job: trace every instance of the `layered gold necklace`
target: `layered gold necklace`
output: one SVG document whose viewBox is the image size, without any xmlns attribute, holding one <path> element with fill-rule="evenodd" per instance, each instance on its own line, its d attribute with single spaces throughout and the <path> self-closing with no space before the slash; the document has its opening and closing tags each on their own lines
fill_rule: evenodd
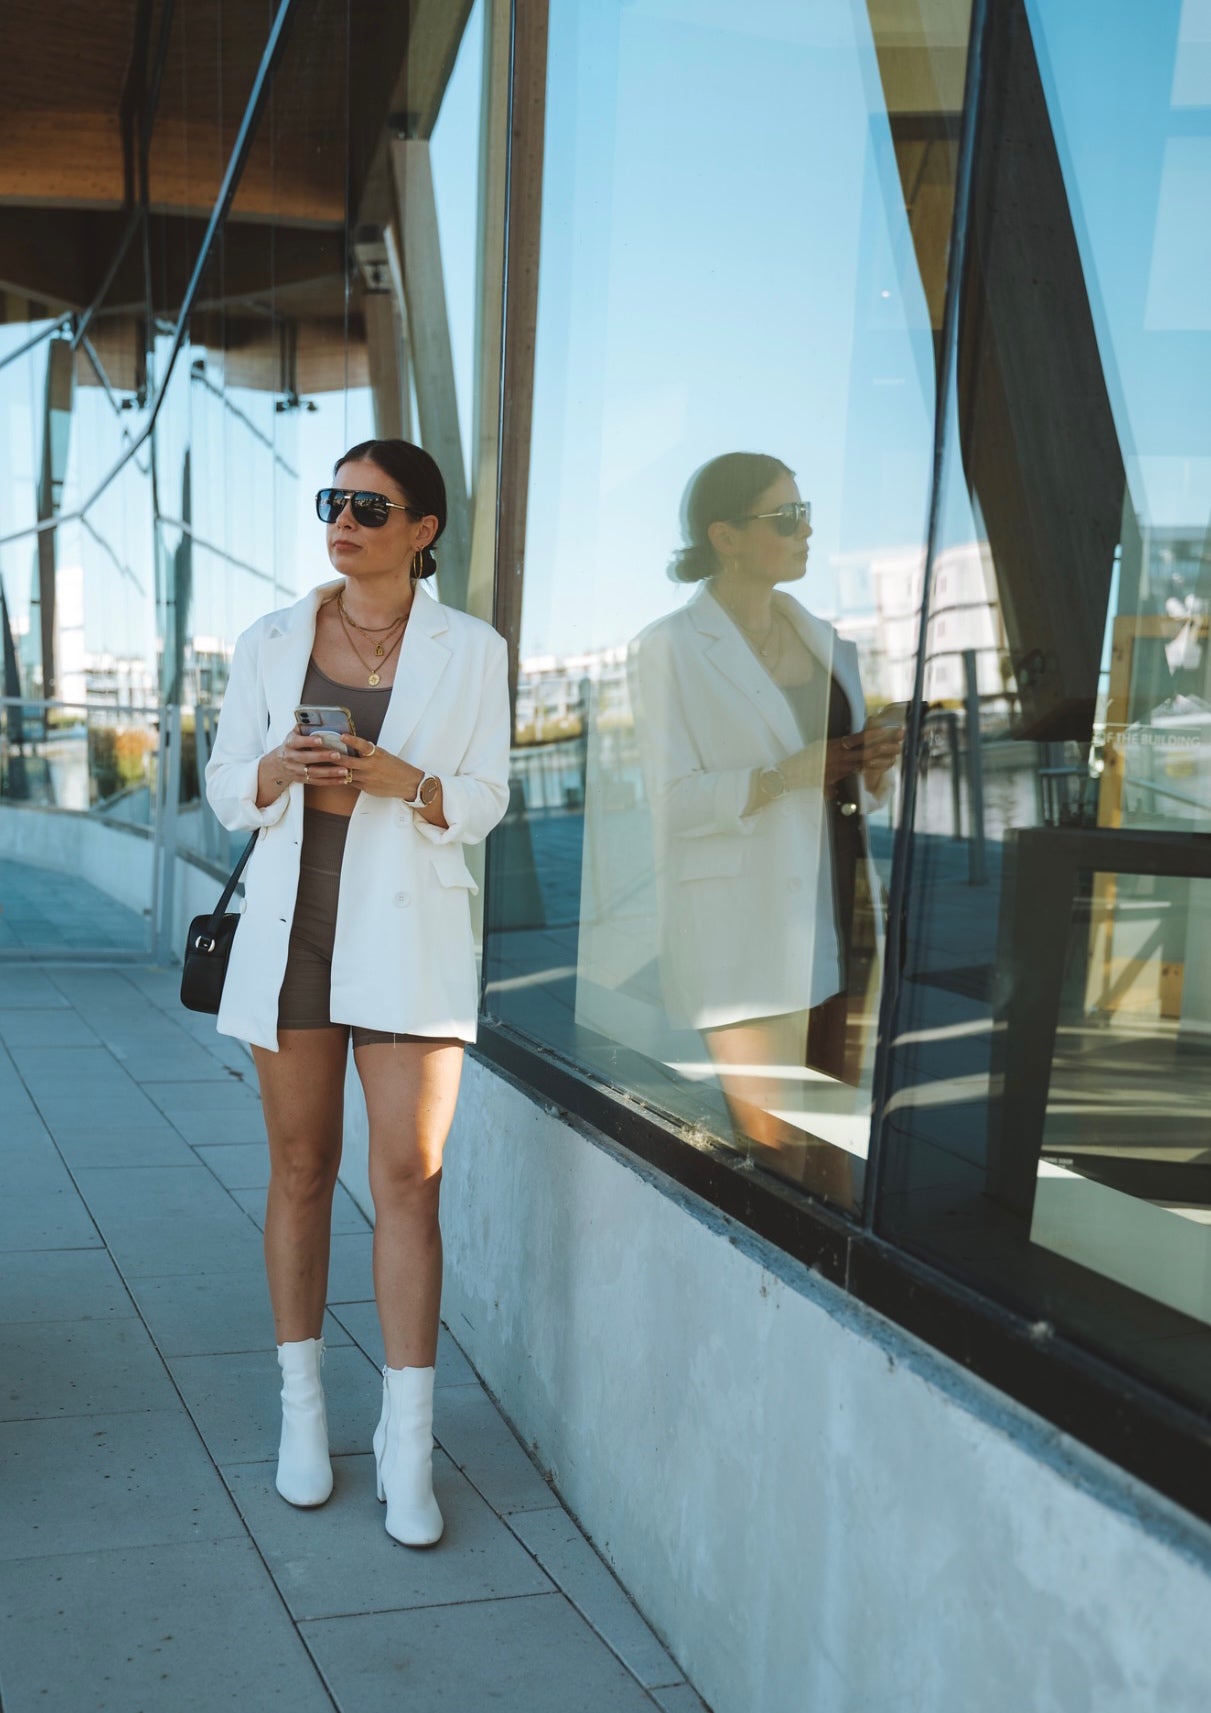
<svg viewBox="0 0 1211 1713">
<path fill-rule="evenodd" d="M 733 620 L 753 651 L 771 674 L 775 675 L 782 658 L 782 629 L 777 608 L 771 608 L 771 622 L 764 636 L 760 638 L 746 626 L 729 604 L 716 595 L 716 599 Z"/>
<path fill-rule="evenodd" d="M 345 608 L 342 595 L 337 596 L 338 612 L 351 650 L 368 673 L 368 686 L 375 687 L 379 686 L 382 670 L 400 645 L 406 626 L 408 614 L 404 614 L 382 627 L 369 627 L 361 625 L 351 619 Z M 361 655 L 353 636 L 353 630 L 381 638 L 375 645 L 376 661 L 368 662 Z M 399 634 L 387 647 L 386 640 L 387 634 L 399 627 Z"/>
</svg>

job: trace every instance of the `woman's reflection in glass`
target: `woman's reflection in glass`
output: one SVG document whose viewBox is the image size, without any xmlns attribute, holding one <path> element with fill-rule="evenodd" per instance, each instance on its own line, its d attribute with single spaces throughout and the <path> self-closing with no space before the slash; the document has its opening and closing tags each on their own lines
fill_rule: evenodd
<svg viewBox="0 0 1211 1713">
<path fill-rule="evenodd" d="M 788 466 L 770 456 L 733 452 L 710 461 L 691 480 L 682 511 L 687 546 L 674 559 L 673 575 L 700 588 L 682 608 L 651 625 L 635 642 L 632 657 L 637 726 L 651 801 L 660 905 L 662 982 L 670 1015 L 702 1032 L 740 1141 L 762 1163 L 846 1204 L 854 1197 L 849 1155 L 814 1141 L 785 1114 L 807 1072 L 857 1083 L 863 1048 L 858 1020 L 878 933 L 862 812 L 885 797 L 904 734 L 897 724 L 867 729 L 856 647 L 777 585 L 802 581 L 810 556 L 810 511 Z"/>
</svg>

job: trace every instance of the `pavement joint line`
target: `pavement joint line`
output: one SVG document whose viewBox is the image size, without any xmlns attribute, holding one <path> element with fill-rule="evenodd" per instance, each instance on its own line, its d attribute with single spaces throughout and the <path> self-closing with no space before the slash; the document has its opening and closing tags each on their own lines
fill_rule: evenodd
<svg viewBox="0 0 1211 1713">
<path fill-rule="evenodd" d="M 318 1614 L 312 1617 L 300 1619 L 300 1623 L 315 1624 L 346 1621 L 351 1618 L 389 1616 L 393 1614 L 419 1612 L 434 1613 L 446 1610 L 456 1610 L 462 1607 L 498 1605 L 509 1601 L 568 1598 L 556 1584 L 550 1589 L 516 1593 L 507 1593 L 473 1596 L 460 1600 L 443 1600 L 414 1605 L 404 1605 Z M 403 1551 L 426 1551 L 430 1549 L 402 1547 Z"/>
</svg>

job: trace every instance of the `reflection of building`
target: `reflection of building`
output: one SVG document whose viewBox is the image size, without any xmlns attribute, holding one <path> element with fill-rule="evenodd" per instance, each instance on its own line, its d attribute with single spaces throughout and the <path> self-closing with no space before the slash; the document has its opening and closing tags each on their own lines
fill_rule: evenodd
<svg viewBox="0 0 1211 1713">
<path fill-rule="evenodd" d="M 58 668 L 57 699 L 71 704 L 96 703 L 125 706 L 154 706 L 159 696 L 154 667 L 141 655 L 120 655 L 107 650 L 90 650 L 86 645 L 86 575 L 83 565 L 59 565 L 56 583 L 55 627 Z M 37 636 L 28 620 L 14 622 L 14 639 L 26 688 L 37 691 L 40 687 L 40 663 Z"/>
<path fill-rule="evenodd" d="M 187 704 L 217 706 L 221 701 L 230 670 L 231 647 L 216 637 L 195 635 L 190 641 L 186 655 L 185 685 L 184 698 Z"/>
<path fill-rule="evenodd" d="M 1008 686 L 1001 667 L 1006 657 L 1006 640 L 994 583 L 978 541 L 947 549 L 937 557 L 934 571 L 925 664 L 925 698 L 932 702 L 960 703 L 965 696 L 964 655 L 975 651 L 981 698 L 987 703 L 1004 697 Z M 909 699 L 913 690 L 923 588 L 924 552 L 915 547 L 868 555 L 845 556 L 842 572 L 861 563 L 867 570 L 875 611 L 851 616 L 843 613 L 835 620 L 839 632 L 857 644 L 869 700 L 899 701 Z"/>
<path fill-rule="evenodd" d="M 627 651 L 625 645 L 563 656 L 531 656 L 519 664 L 514 736 L 519 744 L 579 735 L 584 727 L 587 699 L 592 701 L 595 723 L 600 727 L 628 725 L 632 719 L 626 673 Z"/>
</svg>

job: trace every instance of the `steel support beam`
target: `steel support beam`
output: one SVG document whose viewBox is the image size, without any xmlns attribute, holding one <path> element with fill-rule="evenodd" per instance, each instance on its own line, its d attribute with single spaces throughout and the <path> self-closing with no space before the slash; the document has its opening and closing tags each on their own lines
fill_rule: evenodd
<svg viewBox="0 0 1211 1713">
<path fill-rule="evenodd" d="M 37 516 L 41 529 L 37 536 L 38 596 L 42 674 L 42 697 L 50 699 L 57 695 L 56 575 L 57 539 L 54 523 L 58 516 L 66 473 L 74 389 L 74 355 L 70 340 L 59 337 L 49 342 L 44 402 L 41 472 L 37 492 Z"/>
<path fill-rule="evenodd" d="M 363 299 L 363 316 L 366 330 L 367 356 L 373 404 L 374 431 L 377 438 L 411 438 L 404 424 L 410 415 L 407 376 L 403 366 L 398 312 L 391 292 L 367 292 Z"/>
</svg>

